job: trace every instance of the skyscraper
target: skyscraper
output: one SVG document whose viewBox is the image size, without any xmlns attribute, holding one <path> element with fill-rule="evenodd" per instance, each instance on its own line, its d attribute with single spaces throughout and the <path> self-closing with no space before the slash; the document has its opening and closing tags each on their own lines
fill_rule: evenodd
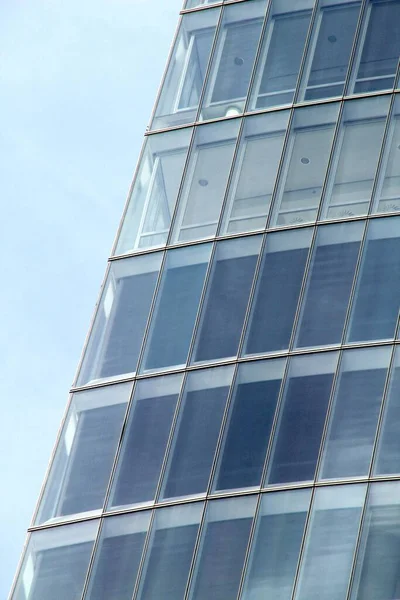
<svg viewBox="0 0 400 600">
<path fill-rule="evenodd" d="M 391 600 L 400 599 L 400 364 L 399 333 L 400 279 L 400 0 L 242 0 L 215 2 L 187 0 L 145 142 L 59 438 L 11 598 L 15 600 Z"/>
</svg>

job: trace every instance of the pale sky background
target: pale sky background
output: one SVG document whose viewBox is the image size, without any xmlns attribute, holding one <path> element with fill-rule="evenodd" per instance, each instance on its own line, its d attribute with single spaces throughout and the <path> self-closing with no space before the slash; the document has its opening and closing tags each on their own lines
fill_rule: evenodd
<svg viewBox="0 0 400 600">
<path fill-rule="evenodd" d="M 123 208 L 183 0 L 0 0 L 0 249 L 2 281 L 0 295 L 0 482 L 0 600 L 7 597 L 66 403 L 116 230 Z"/>
</svg>

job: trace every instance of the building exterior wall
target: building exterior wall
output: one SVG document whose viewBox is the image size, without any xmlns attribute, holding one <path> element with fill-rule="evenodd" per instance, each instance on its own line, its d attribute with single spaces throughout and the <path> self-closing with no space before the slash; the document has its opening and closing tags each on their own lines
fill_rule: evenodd
<svg viewBox="0 0 400 600">
<path fill-rule="evenodd" d="M 399 333 L 400 279 L 400 0 L 242 0 L 218 2 L 187 0 L 145 141 L 55 453 L 29 535 L 27 546 L 10 598 L 16 600 L 392 600 L 400 598 L 400 360 Z"/>
</svg>

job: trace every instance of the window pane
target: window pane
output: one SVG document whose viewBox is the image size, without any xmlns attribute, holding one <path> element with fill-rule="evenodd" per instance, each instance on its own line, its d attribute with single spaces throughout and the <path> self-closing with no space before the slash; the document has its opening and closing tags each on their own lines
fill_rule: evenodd
<svg viewBox="0 0 400 600">
<path fill-rule="evenodd" d="M 188 128 L 158 135 L 146 137 L 146 145 L 135 180 L 116 249 L 116 254 L 122 254 L 144 248 L 156 247 L 166 243 L 173 213 L 189 146 L 192 129 Z"/>
<path fill-rule="evenodd" d="M 211 250 L 211 246 L 209 244 L 173 250 L 168 252 L 149 332 L 142 369 L 147 371 L 182 365 L 186 363 L 190 343 Z"/>
<path fill-rule="evenodd" d="M 94 541 L 98 527 L 98 520 L 33 532 L 30 536 L 29 542 L 17 581 L 16 587 L 11 600 L 74 600 L 80 600 Z"/>
<path fill-rule="evenodd" d="M 239 114 L 243 111 L 260 36 L 267 0 L 254 0 L 246 5 L 236 5 L 225 7 L 221 26 L 206 89 L 202 112 L 202 118 L 206 119 Z"/>
<path fill-rule="evenodd" d="M 386 141 L 381 169 L 381 175 L 378 182 L 374 212 L 389 212 L 400 211 L 400 96 L 396 96 L 393 113 Z"/>
<path fill-rule="evenodd" d="M 137 382 L 133 403 L 125 430 L 121 451 L 114 480 L 110 503 L 111 507 L 116 507 L 154 500 L 163 460 L 166 449 L 176 405 L 182 381 L 181 375 L 167 377 L 153 378 Z"/>
<path fill-rule="evenodd" d="M 245 354 L 253 354 L 281 350 L 288 348 L 306 263 L 313 231 L 311 228 L 292 231 L 267 234 L 267 239 L 250 316 L 244 349 Z"/>
<path fill-rule="evenodd" d="M 314 4 L 313 0 L 273 0 L 269 13 L 267 29 L 266 33 L 263 37 L 263 45 L 257 67 L 255 80 L 252 88 L 250 105 L 251 109 L 265 108 L 282 104 L 290 104 L 293 100 L 294 94 L 310 20 L 312 9 Z"/>
<path fill-rule="evenodd" d="M 236 598 L 245 556 L 251 526 L 255 510 L 257 499 L 256 495 L 247 497 L 213 501 L 208 504 L 206 519 L 197 557 L 192 583 L 189 596 L 190 600 L 201 600 L 208 598 L 215 600 L 224 600 Z"/>
<path fill-rule="evenodd" d="M 326 479 L 368 475 L 381 403 L 391 351 L 390 348 L 358 350 L 344 352 L 338 381 L 321 465 L 320 478 Z"/>
<path fill-rule="evenodd" d="M 400 412 L 400 352 L 398 347 L 393 364 L 390 383 L 386 401 L 378 446 L 376 461 L 374 467 L 374 473 L 377 475 L 400 474 L 400 453 L 399 434 Z"/>
<path fill-rule="evenodd" d="M 137 596 L 137 600 L 176 600 L 183 599 L 200 521 L 203 510 L 203 503 L 193 503 L 187 505 L 171 507 L 157 510 L 153 526 L 152 533 L 141 578 L 141 583 Z"/>
<path fill-rule="evenodd" d="M 206 492 L 228 393 L 233 373 L 233 367 L 223 367 L 218 369 L 211 369 L 189 373 L 186 383 L 182 403 L 179 410 L 178 420 L 174 434 L 161 494 L 162 499 L 202 493 Z"/>
<path fill-rule="evenodd" d="M 113 262 L 105 285 L 85 354 L 78 380 L 78 385 L 91 384 L 102 380 L 131 375 L 136 371 L 137 362 L 155 288 L 162 259 L 162 252 Z"/>
<path fill-rule="evenodd" d="M 186 241 L 205 238 L 215 235 L 231 166 L 240 124 L 240 120 L 235 120 L 197 127 L 194 143 L 192 147 L 189 162 L 176 216 L 172 241 Z"/>
<path fill-rule="evenodd" d="M 120 436 L 124 417 L 131 390 L 131 384 L 123 384 L 115 386 L 109 386 L 85 392 L 74 393 L 47 481 L 36 522 L 37 524 L 87 511 L 100 510 L 103 506 L 105 494 Z"/>
<path fill-rule="evenodd" d="M 400 595 L 400 507 L 399 503 L 400 491 L 399 481 L 390 483 L 380 483 L 371 485 L 361 538 L 351 596 L 351 600 L 394 600 Z"/>
<path fill-rule="evenodd" d="M 277 484 L 313 480 L 319 451 L 337 358 L 337 353 L 304 356 L 292 359 L 277 427 L 267 478 L 267 484 Z"/>
<path fill-rule="evenodd" d="M 385 127 L 390 98 L 386 96 L 349 102 L 345 104 L 343 119 L 337 140 L 336 151 L 325 197 L 325 203 L 322 218 L 346 218 L 351 216 L 368 214 L 369 205 Z"/>
<path fill-rule="evenodd" d="M 151 514 L 149 511 L 134 514 L 105 519 L 101 533 L 91 574 L 87 593 L 85 595 L 85 600 L 131 600 Z"/>
<path fill-rule="evenodd" d="M 340 343 L 342 336 L 342 332 L 354 276 L 364 224 L 363 222 L 358 222 L 320 227 L 317 236 L 303 303 L 297 335 L 297 347 L 315 346 Z"/>
<path fill-rule="evenodd" d="M 298 109 L 295 112 L 283 167 L 273 209 L 271 225 L 290 225 L 314 221 L 316 218 L 329 159 L 338 112 L 339 104 L 337 104 Z"/>
<path fill-rule="evenodd" d="M 178 34 L 169 63 L 165 79 L 163 83 L 152 124 L 152 129 L 158 129 L 187 123 L 195 121 L 198 106 L 213 42 L 216 25 L 219 19 L 220 9 L 216 8 L 209 10 L 196 12 L 183 16 Z"/>
<path fill-rule="evenodd" d="M 400 52 L 400 31 L 398 25 L 400 21 L 400 4 L 399 0 L 385 1 L 370 0 L 365 15 L 362 33 L 360 37 L 358 52 L 354 68 L 355 74 L 354 93 L 362 93 L 393 88 Z"/>
<path fill-rule="evenodd" d="M 348 338 L 350 342 L 358 341 L 393 338 L 398 317 L 400 304 L 400 217 L 370 221 L 364 252 L 353 304 Z"/>
<path fill-rule="evenodd" d="M 236 356 L 254 274 L 262 239 L 260 235 L 245 238 L 226 241 L 218 243 L 205 298 L 193 357 L 195 362 Z"/>
<path fill-rule="evenodd" d="M 215 491 L 256 486 L 260 485 L 263 468 L 280 387 L 286 360 L 270 360 L 244 364 L 239 365 L 237 376 L 226 427 L 213 488 Z"/>
<path fill-rule="evenodd" d="M 311 495 L 310 489 L 265 494 L 262 499 L 245 582 L 241 600 L 264 600 L 268 599 L 281 600 L 290 600 L 292 591 L 305 523 Z"/>
<path fill-rule="evenodd" d="M 339 5 L 337 0 L 323 0 L 320 4 L 320 9 L 316 18 L 305 69 L 305 75 L 302 82 L 301 99 L 310 100 L 342 95 L 344 88 L 349 60 L 359 15 L 361 2 L 355 2 L 351 0 Z"/>
<path fill-rule="evenodd" d="M 346 596 L 359 525 L 366 489 L 366 485 L 349 485 L 318 489 L 316 492 L 304 550 L 298 585 L 295 596 L 295 600 L 343 600 Z"/>
<path fill-rule="evenodd" d="M 265 228 L 286 131 L 289 115 L 289 110 L 275 113 L 254 116 L 246 119 L 235 163 L 235 168 L 230 187 L 221 230 L 222 234 L 256 230 Z"/>
</svg>

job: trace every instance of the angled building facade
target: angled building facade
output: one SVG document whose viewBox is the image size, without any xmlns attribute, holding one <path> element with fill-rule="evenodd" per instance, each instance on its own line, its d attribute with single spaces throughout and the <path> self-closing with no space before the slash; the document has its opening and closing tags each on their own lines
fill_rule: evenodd
<svg viewBox="0 0 400 600">
<path fill-rule="evenodd" d="M 399 58 L 400 54 L 400 0 L 237 0 L 221 2 L 186 0 L 161 87 L 65 417 L 10 600 L 398 600 L 400 596 L 400 120 Z"/>
</svg>

